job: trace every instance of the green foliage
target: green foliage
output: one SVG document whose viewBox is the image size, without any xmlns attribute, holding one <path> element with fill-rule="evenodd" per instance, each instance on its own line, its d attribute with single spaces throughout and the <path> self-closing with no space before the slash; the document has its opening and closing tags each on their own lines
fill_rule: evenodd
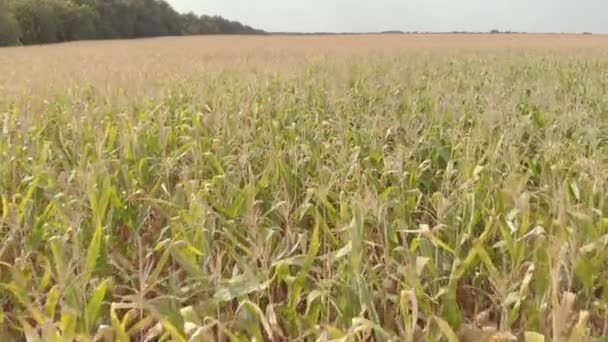
<svg viewBox="0 0 608 342">
<path fill-rule="evenodd" d="M 12 9 L 15 17 L 19 23 L 20 27 L 21 35 L 20 39 L 21 43 L 26 45 L 30 44 L 49 43 L 57 42 L 59 38 L 59 22 L 56 15 L 57 2 L 46 0 L 19 0 L 13 2 Z"/>
<path fill-rule="evenodd" d="M 0 0 L 0 46 L 6 46 L 15 45 L 19 43 L 19 39 L 21 35 L 19 23 L 14 16 L 14 14 L 10 11 L 9 7 L 8 0 Z"/>
<path fill-rule="evenodd" d="M 85 39 L 108 39 L 207 34 L 257 34 L 262 32 L 236 22 L 219 17 L 199 16 L 191 13 L 182 15 L 176 12 L 167 2 L 160 0 L 0 0 L 0 45 L 35 44 L 71 41 Z"/>
<path fill-rule="evenodd" d="M 58 25 L 58 41 L 69 41 L 85 39 L 91 39 L 96 37 L 96 33 L 95 20 L 97 16 L 97 13 L 94 8 L 86 5 L 82 5 L 72 2 L 62 2 L 57 4 L 55 12 L 56 14 Z"/>
</svg>

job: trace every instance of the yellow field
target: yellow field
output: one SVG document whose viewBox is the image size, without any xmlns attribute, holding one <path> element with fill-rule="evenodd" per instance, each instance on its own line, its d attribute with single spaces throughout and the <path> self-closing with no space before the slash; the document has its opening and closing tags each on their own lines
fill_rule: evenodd
<svg viewBox="0 0 608 342">
<path fill-rule="evenodd" d="M 608 35 L 435 35 L 203 37 L 88 42 L 0 49 L 0 341 L 199 341 L 600 341 L 608 334 Z"/>
<path fill-rule="evenodd" d="M 244 77 L 256 72 L 294 72 L 313 63 L 347 64 L 361 58 L 382 57 L 389 59 L 415 56 L 434 59 L 448 58 L 460 53 L 504 54 L 557 53 L 570 56 L 579 54 L 604 55 L 608 54 L 608 35 L 518 35 L 457 35 L 441 34 L 425 35 L 414 35 L 316 36 L 294 37 L 288 36 L 262 37 L 214 36 L 167 38 L 115 41 L 94 41 L 29 47 L 7 48 L 0 50 L 0 90 L 5 93 L 28 91 L 37 93 L 55 89 L 61 91 L 71 85 L 91 85 L 114 92 L 119 87 L 134 91 L 153 92 L 164 86 L 158 84 L 186 78 L 203 78 L 206 74 L 234 70 L 245 73 Z"/>
</svg>

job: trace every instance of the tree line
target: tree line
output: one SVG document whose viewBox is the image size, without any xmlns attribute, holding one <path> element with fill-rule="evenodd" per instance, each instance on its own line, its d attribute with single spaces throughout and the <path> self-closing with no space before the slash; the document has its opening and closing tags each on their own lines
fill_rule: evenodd
<svg viewBox="0 0 608 342">
<path fill-rule="evenodd" d="M 197 15 L 193 13 L 181 14 L 176 11 L 165 0 L 0 0 L 0 46 L 40 44 L 92 39 L 121 39 L 166 36 L 215 34 L 261 34 L 265 32 L 218 16 Z"/>
</svg>

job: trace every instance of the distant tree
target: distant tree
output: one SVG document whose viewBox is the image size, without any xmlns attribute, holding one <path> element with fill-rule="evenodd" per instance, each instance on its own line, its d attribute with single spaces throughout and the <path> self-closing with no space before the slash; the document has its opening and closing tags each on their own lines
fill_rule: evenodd
<svg viewBox="0 0 608 342">
<path fill-rule="evenodd" d="M 202 15 L 200 18 L 201 25 L 203 32 L 202 34 L 219 34 L 221 31 L 219 24 L 217 19 L 214 19 L 217 17 L 206 16 L 208 15 Z"/>
<path fill-rule="evenodd" d="M 51 43 L 58 41 L 58 23 L 53 2 L 49 0 L 19 0 L 14 2 L 12 7 L 14 16 L 19 23 L 21 34 L 21 43 L 26 44 Z"/>
<path fill-rule="evenodd" d="M 16 19 L 11 11 L 10 12 L 8 1 L 4 0 L 0 0 L 0 46 L 4 46 L 17 45 L 20 39 L 20 28 L 19 23 Z"/>
<path fill-rule="evenodd" d="M 254 34 L 263 32 L 237 22 L 228 20 L 218 16 L 198 16 L 192 13 L 181 15 L 177 12 L 164 0 L 0 0 L 0 45 L 29 44 L 49 43 L 85 39 L 109 39 L 151 37 L 173 35 L 224 34 Z"/>
<path fill-rule="evenodd" d="M 494 29 L 489 32 L 492 34 L 499 34 L 500 32 L 500 30 L 496 29 Z"/>
<path fill-rule="evenodd" d="M 156 10 L 161 19 L 161 23 L 169 35 L 181 35 L 182 33 L 181 29 L 182 27 L 180 14 L 173 9 L 167 2 L 163 1 L 159 1 L 153 0 L 154 3 L 156 3 L 157 9 Z"/>
<path fill-rule="evenodd" d="M 181 15 L 181 30 L 184 35 L 193 35 L 204 34 L 201 30 L 200 23 L 200 19 L 195 13 L 189 12 Z"/>
<path fill-rule="evenodd" d="M 386 31 L 382 31 L 381 34 L 394 34 L 396 35 L 405 34 L 405 32 L 398 30 L 390 30 Z"/>
<path fill-rule="evenodd" d="M 136 38 L 135 29 L 135 22 L 137 18 L 137 14 L 135 9 L 131 2 L 120 0 L 88 0 L 95 11 L 97 15 L 96 22 L 96 34 L 97 38 L 104 39 L 131 38 Z"/>
<path fill-rule="evenodd" d="M 68 41 L 95 38 L 96 34 L 95 21 L 96 17 L 96 13 L 92 8 L 87 5 L 67 1 L 57 2 L 55 6 L 55 13 L 58 23 L 58 41 Z"/>
</svg>

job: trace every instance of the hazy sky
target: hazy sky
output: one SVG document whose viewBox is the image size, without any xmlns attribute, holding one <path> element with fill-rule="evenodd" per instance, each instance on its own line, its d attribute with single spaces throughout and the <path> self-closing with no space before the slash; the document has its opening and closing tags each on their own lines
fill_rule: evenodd
<svg viewBox="0 0 608 342">
<path fill-rule="evenodd" d="M 608 0 L 254 0 L 167 0 L 180 12 L 193 11 L 199 14 L 217 14 L 268 31 L 333 31 L 346 32 L 396 30 L 411 31 L 453 31 L 457 30 L 478 31 L 488 31 L 492 29 L 537 32 L 581 32 L 608 33 Z"/>
</svg>

